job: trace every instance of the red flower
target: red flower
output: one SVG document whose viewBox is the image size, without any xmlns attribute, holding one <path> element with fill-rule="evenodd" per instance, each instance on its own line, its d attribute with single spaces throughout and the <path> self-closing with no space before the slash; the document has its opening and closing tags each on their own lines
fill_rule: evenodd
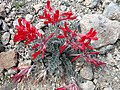
<svg viewBox="0 0 120 90">
<path fill-rule="evenodd" d="M 47 43 L 49 39 L 51 39 L 54 34 L 53 32 L 52 34 L 51 34 L 47 37 L 45 37 L 45 36 L 41 38 L 41 41 L 38 45 L 38 43 L 33 46 L 32 48 L 34 49 L 38 47 L 41 48 L 33 54 L 32 55 L 32 59 L 35 59 L 41 52 L 42 54 L 42 58 L 44 58 L 44 54 L 46 50 L 46 43 Z"/>
<path fill-rule="evenodd" d="M 98 52 L 83 52 L 83 53 L 78 55 L 72 59 L 72 62 L 78 59 L 79 58 L 83 57 L 87 63 L 91 63 L 95 65 L 97 67 L 102 66 L 100 65 L 105 65 L 105 63 L 94 59 L 90 57 L 92 56 L 90 55 L 95 55 L 100 53 Z"/>
<path fill-rule="evenodd" d="M 40 20 L 41 19 L 45 19 L 44 24 L 46 24 L 50 23 L 54 24 L 60 21 L 65 20 L 72 20 L 76 18 L 75 15 L 74 17 L 71 11 L 69 12 L 67 12 L 60 14 L 59 10 L 55 10 L 55 11 L 51 8 L 50 3 L 50 1 L 48 0 L 47 3 L 47 4 L 44 9 L 44 15 L 42 16 L 43 15 L 39 15 Z"/>
<path fill-rule="evenodd" d="M 54 90 L 66 90 L 66 88 L 65 87 L 61 87 L 56 89 Z"/>
<path fill-rule="evenodd" d="M 21 80 L 25 77 L 28 72 L 30 68 L 29 66 L 28 68 L 24 68 L 20 70 L 20 72 L 14 75 L 10 78 L 14 83 L 18 83 L 22 81 Z"/>
<path fill-rule="evenodd" d="M 43 35 L 39 33 L 35 27 L 30 25 L 30 22 L 29 22 L 24 19 L 20 19 L 19 17 L 18 21 L 19 25 L 16 25 L 16 29 L 19 31 L 17 33 L 14 37 L 14 42 L 23 41 L 21 40 L 26 40 L 25 45 L 26 45 L 37 38 L 37 36 L 41 37 Z"/>
<path fill-rule="evenodd" d="M 92 27 L 88 33 L 84 35 L 85 34 L 79 34 L 80 37 L 78 41 L 79 41 L 83 48 L 84 51 L 86 48 L 87 48 L 91 50 L 93 50 L 93 48 L 89 45 L 92 39 L 93 40 L 99 40 L 97 39 L 99 38 L 95 37 L 96 33 L 96 29 L 95 31 Z"/>
</svg>

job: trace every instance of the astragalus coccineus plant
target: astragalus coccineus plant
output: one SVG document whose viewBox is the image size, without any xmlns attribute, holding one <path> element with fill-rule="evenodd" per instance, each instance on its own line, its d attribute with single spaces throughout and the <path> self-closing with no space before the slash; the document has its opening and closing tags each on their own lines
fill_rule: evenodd
<svg viewBox="0 0 120 90">
<path fill-rule="evenodd" d="M 78 79 L 79 75 L 78 73 L 74 71 L 74 64 L 78 59 L 79 58 L 83 58 L 83 60 L 88 64 L 92 64 L 96 66 L 94 67 L 98 67 L 104 65 L 105 65 L 105 63 L 97 60 L 93 57 L 91 56 L 99 54 L 99 52 L 95 52 L 94 53 L 93 48 L 90 44 L 92 40 L 99 40 L 97 39 L 99 38 L 95 37 L 97 33 L 95 29 L 91 28 L 88 33 L 84 34 L 77 32 L 77 30 L 72 30 L 70 29 L 68 24 L 68 20 L 75 20 L 76 18 L 77 17 L 73 15 L 72 11 L 66 12 L 62 12 L 58 10 L 53 9 L 50 5 L 50 1 L 48 0 L 45 6 L 44 5 L 43 15 L 39 15 L 38 17 L 39 19 L 43 19 L 44 21 L 45 26 L 49 26 L 43 31 L 46 32 L 50 32 L 46 34 L 44 34 L 40 33 L 36 28 L 23 18 L 18 18 L 18 25 L 16 25 L 17 32 L 16 33 L 14 37 L 14 42 L 19 42 L 23 41 L 25 46 L 26 46 L 32 42 L 37 42 L 30 48 L 32 48 L 34 52 L 31 57 L 34 63 L 35 62 L 37 57 L 40 56 L 40 58 L 42 65 L 43 65 L 46 72 L 45 74 L 49 76 L 54 77 L 54 76 L 62 79 L 64 78 L 65 84 L 66 82 L 70 84 L 67 84 L 67 85 L 60 88 L 55 89 L 58 90 L 68 90 L 66 89 L 73 90 L 80 90 L 78 85 L 79 81 Z M 19 70 L 20 72 L 16 74 L 11 77 L 12 81 L 16 82 L 20 82 L 28 73 L 29 72 L 30 74 L 31 67 L 27 67 L 29 68 L 24 68 Z M 62 25 L 61 26 L 61 21 L 64 24 Z"/>
</svg>

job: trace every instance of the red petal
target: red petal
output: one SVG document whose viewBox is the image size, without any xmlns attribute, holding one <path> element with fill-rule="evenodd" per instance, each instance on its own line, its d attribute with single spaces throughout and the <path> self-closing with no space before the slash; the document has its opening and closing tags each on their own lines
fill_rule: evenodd
<svg viewBox="0 0 120 90">
<path fill-rule="evenodd" d="M 89 29 L 91 30 L 85 35 L 88 35 L 92 33 L 93 32 L 93 28 Z"/>
<path fill-rule="evenodd" d="M 28 40 L 23 44 L 26 45 L 28 44 L 32 41 L 30 39 Z"/>
<path fill-rule="evenodd" d="M 66 46 L 66 44 L 62 45 L 64 46 L 60 46 L 60 54 L 65 50 Z"/>
<path fill-rule="evenodd" d="M 66 30 L 66 31 L 71 32 L 71 31 L 68 27 L 66 22 L 65 21 L 64 26 Z"/>
<path fill-rule="evenodd" d="M 61 39 L 66 37 L 62 35 L 59 35 L 56 37 Z"/>
<path fill-rule="evenodd" d="M 70 10 L 69 12 L 65 12 L 60 15 L 63 16 L 67 16 L 70 15 L 68 16 L 72 15 L 72 13 Z"/>
<path fill-rule="evenodd" d="M 91 63 L 93 63 L 97 68 L 99 66 L 97 62 L 95 62 L 97 61 L 93 59 L 92 61 L 91 59 Z"/>
<path fill-rule="evenodd" d="M 32 53 L 32 59 L 34 59 L 40 54 L 41 50 L 36 51 L 33 55 Z"/>
<path fill-rule="evenodd" d="M 59 10 L 56 10 L 54 16 L 54 21 L 55 23 L 58 22 L 59 16 Z"/>
<path fill-rule="evenodd" d="M 32 49 L 34 49 L 38 47 L 40 45 L 38 44 L 34 44 L 36 45 L 32 46 Z"/>
<path fill-rule="evenodd" d="M 47 2 L 47 6 L 44 7 L 50 11 L 53 9 L 50 7 L 50 1 L 48 0 Z"/>
<path fill-rule="evenodd" d="M 72 20 L 76 19 L 76 16 L 72 16 L 74 17 L 67 17 L 67 19 Z"/>
<path fill-rule="evenodd" d="M 93 50 L 93 47 L 91 46 L 87 46 L 88 49 Z"/>
<path fill-rule="evenodd" d="M 41 15 L 39 15 L 40 20 L 41 19 L 45 19 L 45 17 Z"/>
<path fill-rule="evenodd" d="M 99 54 L 99 52 L 90 52 L 87 54 Z"/>
<path fill-rule="evenodd" d="M 49 35 L 45 41 L 45 43 L 51 38 L 53 38 L 51 37 L 55 34 L 53 33 Z"/>
<path fill-rule="evenodd" d="M 20 18 L 18 18 L 18 22 L 20 26 L 22 26 L 22 22 L 21 24 L 22 19 Z"/>
<path fill-rule="evenodd" d="M 72 59 L 72 63 L 73 62 L 82 56 L 81 55 L 81 54 L 77 56 Z"/>
<path fill-rule="evenodd" d="M 56 89 L 54 90 L 66 90 L 66 88 L 65 87 L 61 87 Z"/>
<path fill-rule="evenodd" d="M 52 23 L 50 21 L 44 21 L 44 24 Z"/>
</svg>

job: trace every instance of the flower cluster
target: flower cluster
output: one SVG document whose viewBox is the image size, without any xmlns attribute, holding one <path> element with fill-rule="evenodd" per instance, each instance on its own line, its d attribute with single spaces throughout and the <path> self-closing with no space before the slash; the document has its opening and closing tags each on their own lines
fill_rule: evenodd
<svg viewBox="0 0 120 90">
<path fill-rule="evenodd" d="M 37 38 L 38 36 L 41 37 L 42 35 L 42 33 L 41 35 L 35 27 L 30 25 L 30 22 L 29 22 L 24 19 L 19 18 L 18 20 L 18 24 L 20 25 L 16 25 L 17 33 L 14 37 L 14 42 L 23 41 L 21 40 L 26 40 L 26 42 L 24 44 L 26 45 Z"/>
<path fill-rule="evenodd" d="M 78 51 L 78 50 L 82 52 L 81 53 L 76 55 L 72 60 L 72 62 L 78 59 L 79 58 L 83 57 L 87 63 L 91 63 L 95 65 L 97 67 L 101 65 L 103 65 L 106 63 L 97 60 L 93 58 L 91 58 L 91 54 L 92 55 L 100 54 L 97 52 L 88 52 L 88 48 L 89 50 L 93 50 L 93 48 L 90 44 L 92 40 L 99 40 L 97 39 L 99 38 L 95 37 L 97 33 L 92 27 L 87 34 L 81 34 L 79 33 L 75 30 L 71 30 L 68 26 L 66 22 L 64 22 L 64 26 L 59 26 L 59 27 L 55 25 L 59 31 L 62 31 L 62 34 L 57 33 L 57 36 L 55 32 L 55 31 L 46 36 L 47 35 L 42 35 L 35 27 L 30 24 L 30 22 L 29 22 L 24 19 L 19 18 L 18 20 L 18 24 L 20 25 L 16 25 L 17 32 L 14 37 L 14 42 L 22 41 L 25 40 L 25 42 L 24 44 L 26 45 L 33 41 L 37 39 L 38 43 L 34 45 L 33 44 L 32 49 L 40 48 L 37 51 L 32 54 L 32 59 L 35 59 L 40 53 L 42 58 L 46 57 L 45 56 L 45 54 L 47 47 L 47 43 L 54 35 L 54 38 L 63 39 L 66 41 L 64 43 L 61 47 L 60 45 L 59 54 L 62 54 L 67 47 L 70 46 L 73 50 Z M 72 13 L 71 11 L 69 12 L 60 13 L 60 11 L 58 10 L 53 10 L 50 5 L 50 1 L 48 0 L 47 3 L 44 8 L 44 15 L 39 15 L 39 18 L 45 20 L 44 23 L 45 24 L 51 23 L 53 25 L 61 21 L 66 20 L 72 20 L 76 18 Z M 28 71 L 30 69 L 28 68 L 24 69 L 22 69 L 18 74 L 14 75 L 11 79 L 14 79 L 15 83 L 17 81 L 21 81 L 21 80 Z M 74 88 L 69 90 L 80 90 L 78 89 L 77 89 L 75 84 L 72 84 L 71 87 Z M 55 90 L 67 90 L 63 87 Z M 72 56 L 71 54 L 70 56 Z"/>
<path fill-rule="evenodd" d="M 53 10 L 50 5 L 50 1 L 48 0 L 47 3 L 47 4 L 44 9 L 44 15 L 42 16 L 43 15 L 39 15 L 40 20 L 41 19 L 45 19 L 44 24 L 46 24 L 50 23 L 54 24 L 63 20 L 72 20 L 76 18 L 75 15 L 74 17 L 71 11 L 62 13 L 61 14 L 59 10 Z"/>
<path fill-rule="evenodd" d="M 64 39 L 66 40 L 64 44 L 65 45 L 60 46 L 60 53 L 62 53 L 67 46 L 70 45 L 74 50 L 78 50 L 78 49 L 82 51 L 82 54 L 78 54 L 77 56 L 72 59 L 72 61 L 74 61 L 81 57 L 82 57 L 87 61 L 85 62 L 92 63 L 96 66 L 98 67 L 99 66 L 105 64 L 105 63 L 98 61 L 90 57 L 92 56 L 90 55 L 99 54 L 98 52 L 87 52 L 86 49 L 88 49 L 93 50 L 92 46 L 90 46 L 91 39 L 92 40 L 98 40 L 98 39 L 96 36 L 95 38 L 96 32 L 97 31 L 92 28 L 90 30 L 87 34 L 80 34 L 76 32 L 76 30 L 74 30 L 74 31 L 69 29 L 66 22 L 64 24 L 64 27 L 60 27 L 60 28 L 63 32 L 63 35 L 59 35 L 56 37 L 60 39 Z"/>
</svg>

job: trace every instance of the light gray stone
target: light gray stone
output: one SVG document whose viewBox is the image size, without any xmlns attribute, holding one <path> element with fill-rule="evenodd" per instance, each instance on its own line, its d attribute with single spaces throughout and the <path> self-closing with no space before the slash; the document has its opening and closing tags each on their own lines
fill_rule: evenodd
<svg viewBox="0 0 120 90">
<path fill-rule="evenodd" d="M 34 8 L 37 13 L 42 5 L 43 7 L 43 5 L 44 4 L 40 3 L 33 6 L 33 8 Z"/>
<path fill-rule="evenodd" d="M 8 31 L 9 28 L 8 27 L 4 20 L 0 19 L 0 32 L 1 30 Z"/>
<path fill-rule="evenodd" d="M 13 25 L 15 29 L 16 25 L 18 25 L 18 19 L 17 19 L 13 21 Z"/>
<path fill-rule="evenodd" d="M 112 20 L 116 20 L 120 21 L 120 7 L 115 3 L 111 2 L 108 6 L 105 7 L 105 11 L 104 9 L 103 15 Z"/>
<path fill-rule="evenodd" d="M 60 8 L 63 12 L 64 11 L 67 9 L 65 5 L 61 5 Z"/>
<path fill-rule="evenodd" d="M 2 35 L 1 40 L 3 45 L 5 45 L 9 43 L 10 37 L 10 33 L 8 32 L 6 32 Z"/>
<path fill-rule="evenodd" d="M 95 88 L 95 86 L 92 81 L 86 81 L 85 83 L 81 83 L 80 86 L 82 89 L 83 90 L 94 90 Z"/>
<path fill-rule="evenodd" d="M 16 54 L 12 49 L 11 51 L 3 52 L 0 53 L 0 68 L 3 69 L 5 68 L 6 69 L 10 68 L 14 66 L 15 66 L 17 61 L 15 57 L 16 55 Z"/>
<path fill-rule="evenodd" d="M 0 6 L 0 17 L 5 17 L 6 14 L 5 9 L 4 3 L 1 3 Z"/>
<path fill-rule="evenodd" d="M 99 52 L 101 53 L 99 54 L 104 54 L 108 52 L 114 48 L 114 46 L 112 45 L 107 45 L 109 46 L 105 46 L 101 48 L 100 48 Z"/>
<path fill-rule="evenodd" d="M 31 14 L 27 14 L 25 17 L 26 20 L 30 22 L 32 20 L 33 16 Z"/>
<path fill-rule="evenodd" d="M 120 23 L 117 21 L 112 21 L 102 15 L 98 14 L 92 14 L 88 15 L 84 15 L 81 21 L 80 20 L 80 24 L 82 32 L 82 33 L 86 33 L 92 28 L 96 29 L 97 34 L 96 36 L 98 37 L 98 41 L 94 41 L 92 42 L 92 46 L 95 48 L 99 48 L 106 45 L 113 44 L 118 40 L 120 33 Z"/>
<path fill-rule="evenodd" d="M 93 78 L 93 74 L 92 69 L 89 65 L 88 67 L 83 67 L 80 72 L 80 75 L 84 78 L 90 80 L 94 79 Z"/>
<path fill-rule="evenodd" d="M 106 88 L 103 89 L 105 90 L 114 90 L 110 87 L 106 87 Z"/>
</svg>

